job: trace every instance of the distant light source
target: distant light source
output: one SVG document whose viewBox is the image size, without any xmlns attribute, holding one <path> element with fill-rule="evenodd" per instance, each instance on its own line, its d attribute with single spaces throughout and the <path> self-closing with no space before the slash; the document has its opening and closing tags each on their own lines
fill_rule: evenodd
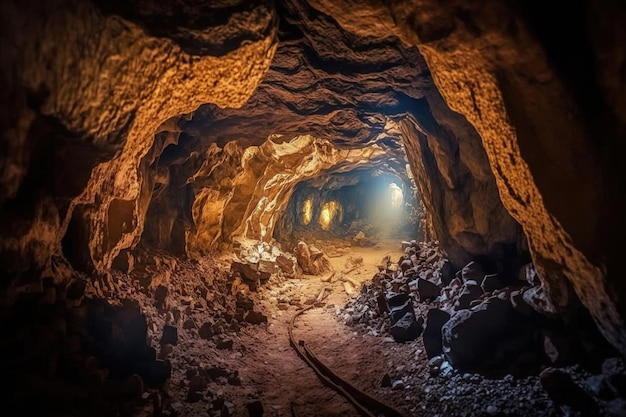
<svg viewBox="0 0 626 417">
<path fill-rule="evenodd" d="M 311 221 L 313 216 L 312 205 L 312 199 L 308 199 L 304 202 L 303 206 L 302 211 L 303 209 L 303 214 L 302 221 L 304 225 L 308 225 Z"/>
<path fill-rule="evenodd" d="M 398 185 L 394 183 L 390 183 L 389 185 L 390 195 L 391 204 L 392 208 L 398 208 L 402 207 L 403 201 L 403 194 L 402 190 Z"/>
<path fill-rule="evenodd" d="M 323 206 L 320 214 L 319 223 L 323 230 L 328 230 L 336 216 L 341 220 L 343 216 L 343 209 L 340 203 L 336 201 L 332 200 L 325 203 Z"/>
</svg>

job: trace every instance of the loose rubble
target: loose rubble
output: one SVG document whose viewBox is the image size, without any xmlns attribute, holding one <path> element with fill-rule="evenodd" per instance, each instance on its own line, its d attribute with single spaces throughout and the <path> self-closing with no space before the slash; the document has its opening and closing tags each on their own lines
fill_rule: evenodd
<svg viewBox="0 0 626 417">
<path fill-rule="evenodd" d="M 425 411 L 430 405 L 442 415 L 601 415 L 602 410 L 609 415 L 623 415 L 615 412 L 625 397 L 624 382 L 616 383 L 607 397 L 608 378 L 626 381 L 625 371 L 596 370 L 598 361 L 605 359 L 607 364 L 619 359 L 610 356 L 617 354 L 596 334 L 592 344 L 588 335 L 597 331 L 584 312 L 574 312 L 571 317 L 560 318 L 544 296 L 536 272 L 530 262 L 515 271 L 489 270 L 475 260 L 454 273 L 435 242 L 401 242 L 405 255 L 394 264 L 383 258 L 379 273 L 362 286 L 360 294 L 346 304 L 339 314 L 344 323 L 370 335 L 384 337 L 389 334 L 395 342 L 409 343 L 428 359 L 428 381 L 422 382 L 411 379 L 416 376 L 404 376 L 407 387 L 417 384 L 423 386 L 418 395 Z M 497 403 L 489 403 L 488 398 L 497 398 Z M 407 329 L 414 332 L 407 338 Z M 432 402 L 445 401 L 443 406 Z M 577 361 L 586 366 L 574 365 Z M 597 375 L 589 376 L 595 369 Z"/>
</svg>

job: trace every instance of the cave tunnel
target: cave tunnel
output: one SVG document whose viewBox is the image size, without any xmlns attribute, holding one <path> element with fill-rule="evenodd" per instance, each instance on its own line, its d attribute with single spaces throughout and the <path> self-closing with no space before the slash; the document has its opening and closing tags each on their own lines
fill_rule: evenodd
<svg viewBox="0 0 626 417">
<path fill-rule="evenodd" d="M 5 378 L 0 398 L 9 415 L 65 416 L 605 416 L 626 416 L 626 283 L 621 272 L 625 178 L 622 156 L 626 133 L 626 7 L 620 0 L 577 1 L 552 10 L 535 1 L 274 0 L 208 2 L 199 0 L 9 0 L 0 2 L 0 132 L 0 370 Z"/>
</svg>

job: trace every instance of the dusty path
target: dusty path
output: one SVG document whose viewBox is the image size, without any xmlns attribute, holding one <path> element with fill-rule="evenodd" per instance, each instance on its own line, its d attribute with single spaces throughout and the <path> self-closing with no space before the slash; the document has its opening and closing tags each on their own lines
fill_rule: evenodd
<svg viewBox="0 0 626 417">
<path fill-rule="evenodd" d="M 297 320 L 294 335 L 305 342 L 319 358 L 341 376 L 364 391 L 404 413 L 405 417 L 448 416 L 561 416 L 561 412 L 548 398 L 536 376 L 489 378 L 476 374 L 461 373 L 452 368 L 433 374 L 424 350 L 422 337 L 408 343 L 397 343 L 383 334 L 376 336 L 343 323 L 348 311 L 341 310 L 349 299 L 341 281 L 325 282 L 313 276 L 287 280 L 275 277 L 248 296 L 254 301 L 254 310 L 267 315 L 267 322 L 251 324 L 233 318 L 235 297 L 232 282 L 227 273 L 231 260 L 208 257 L 194 261 L 178 261 L 168 282 L 170 290 L 168 311 L 157 310 L 153 292 L 140 289 L 130 275 L 114 277 L 122 282 L 117 296 L 138 300 L 147 317 L 152 346 L 158 347 L 160 357 L 171 362 L 172 374 L 167 385 L 158 391 L 150 390 L 143 395 L 143 406 L 132 417 L 249 416 L 246 406 L 251 401 L 261 402 L 266 417 L 292 417 L 292 405 L 297 417 L 357 416 L 356 412 L 344 398 L 322 384 L 316 375 L 297 355 L 289 345 L 288 322 L 298 310 L 313 303 L 323 289 L 330 291 L 323 305 L 310 310 Z M 394 240 L 372 247 L 348 247 L 333 243 L 335 256 L 330 258 L 335 270 L 341 272 L 356 258 L 362 258 L 364 265 L 348 275 L 359 283 L 370 280 L 377 271 L 381 259 L 389 253 L 394 262 L 400 257 L 400 241 Z M 166 322 L 178 328 L 178 344 L 158 346 Z M 397 390 L 380 385 L 386 373 L 393 380 L 402 380 L 403 387 Z M 573 367 L 569 371 L 579 383 L 590 375 Z M 200 335 L 208 323 L 214 332 L 207 337 Z M 426 303 L 421 310 L 430 308 Z"/>
<path fill-rule="evenodd" d="M 266 416 L 290 417 L 292 405 L 297 417 L 357 416 L 356 411 L 345 399 L 331 389 L 323 385 L 315 374 L 290 347 L 288 335 L 288 323 L 298 310 L 317 297 L 325 287 L 328 294 L 322 307 L 309 310 L 296 322 L 295 337 L 306 341 L 320 359 L 353 384 L 384 401 L 398 403 L 402 397 L 400 392 L 393 392 L 388 388 L 380 389 L 380 380 L 392 365 L 385 357 L 394 344 L 384 343 L 383 338 L 358 334 L 339 320 L 336 314 L 349 298 L 341 281 L 321 282 L 320 277 L 306 276 L 301 278 L 269 283 L 250 295 L 255 301 L 255 308 L 267 315 L 269 322 L 256 325 L 243 325 L 237 333 L 226 332 L 227 338 L 233 341 L 232 348 L 218 349 L 215 341 L 199 337 L 197 329 L 179 329 L 179 342 L 168 356 L 173 366 L 172 377 L 165 391 L 164 408 L 171 415 L 185 416 L 206 415 L 211 406 L 222 399 L 233 404 L 236 416 L 249 416 L 246 405 L 251 400 L 261 400 Z M 330 258 L 335 271 L 345 270 L 348 259 L 363 258 L 363 264 L 348 275 L 357 282 L 369 280 L 378 270 L 377 266 L 385 254 L 392 253 L 395 260 L 401 255 L 399 241 L 393 241 L 375 246 L 350 248 L 341 255 Z M 222 369 L 223 377 L 205 379 L 199 398 L 189 401 L 189 393 L 193 375 L 206 373 L 208 369 Z M 157 346 L 159 337 L 167 319 L 146 301 L 145 307 L 153 323 L 153 345 Z M 192 282 L 207 271 L 201 262 L 197 269 L 180 272 L 173 277 L 174 285 L 193 286 Z M 198 328 L 203 320 L 210 320 L 210 302 L 205 309 L 186 309 Z M 279 300 L 284 307 L 286 300 L 294 303 L 283 310 L 278 308 Z"/>
<path fill-rule="evenodd" d="M 274 311 L 264 339 L 253 348 L 249 349 L 251 356 L 247 361 L 248 352 L 243 359 L 244 363 L 252 362 L 241 375 L 243 380 L 247 379 L 259 388 L 261 402 L 270 405 L 269 415 L 287 416 L 291 402 L 298 416 L 358 416 L 353 407 L 342 397 L 322 384 L 314 373 L 296 354 L 289 345 L 287 330 L 289 322 L 298 308 L 292 307 L 285 311 L 277 310 L 271 294 L 278 294 L 305 300 L 317 297 L 324 288 L 331 291 L 322 307 L 309 310 L 296 321 L 294 336 L 299 340 L 304 340 L 324 362 L 339 374 L 360 388 L 371 394 L 380 389 L 380 380 L 387 370 L 380 339 L 367 335 L 361 336 L 337 320 L 337 308 L 344 305 L 348 297 L 341 281 L 326 284 L 317 277 L 310 276 L 299 280 L 289 280 L 280 287 L 265 290 L 268 296 L 263 300 L 264 306 L 268 311 Z M 351 278 L 360 282 L 370 279 L 378 270 L 377 266 L 385 254 L 392 252 L 396 258 L 401 252 L 386 245 L 352 248 L 348 254 L 330 259 L 337 273 L 345 269 L 349 258 L 363 258 L 363 265 L 350 274 Z M 255 340 L 263 336 L 255 328 L 248 328 L 241 334 L 243 343 L 249 337 Z M 258 366 L 259 362 L 265 366 Z"/>
</svg>

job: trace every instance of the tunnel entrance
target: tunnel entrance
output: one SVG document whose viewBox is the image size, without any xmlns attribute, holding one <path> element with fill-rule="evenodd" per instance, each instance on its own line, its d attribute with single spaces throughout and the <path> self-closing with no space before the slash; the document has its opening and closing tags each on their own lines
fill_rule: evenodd
<svg viewBox="0 0 626 417">
<path fill-rule="evenodd" d="M 419 219 L 425 215 L 420 207 L 420 201 L 416 187 L 412 180 L 406 173 L 386 171 L 376 168 L 360 168 L 348 172 L 323 175 L 297 184 L 286 208 L 279 220 L 273 236 L 277 241 L 291 244 L 298 240 L 327 239 L 346 240 L 358 245 L 374 245 L 381 240 L 389 239 L 404 240 L 420 239 L 423 235 Z"/>
</svg>

